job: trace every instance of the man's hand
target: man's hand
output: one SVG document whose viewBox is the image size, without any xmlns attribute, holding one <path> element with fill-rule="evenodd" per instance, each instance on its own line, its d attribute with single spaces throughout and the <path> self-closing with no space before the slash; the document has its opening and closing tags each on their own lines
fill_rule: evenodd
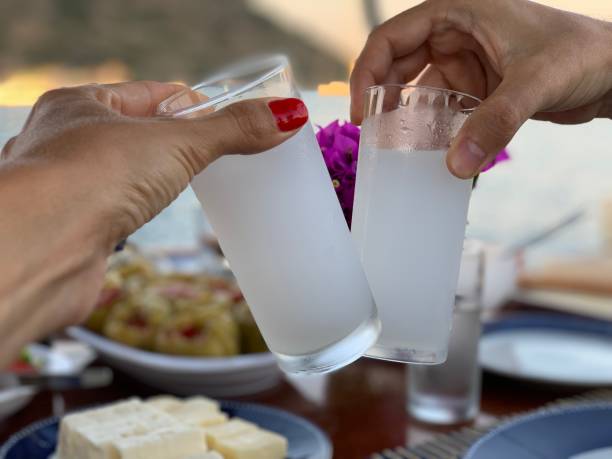
<svg viewBox="0 0 612 459">
<path fill-rule="evenodd" d="M 372 32 L 356 64 L 351 77 L 351 118 L 358 123 L 362 121 L 364 89 L 372 85 L 390 83 L 407 83 L 420 75 L 419 84 L 448 88 L 470 94 L 485 100 L 468 119 L 449 149 L 447 163 L 450 171 L 460 178 L 468 178 L 477 174 L 511 139 L 522 124 L 530 117 L 560 123 L 582 123 L 597 117 L 612 117 L 612 25 L 605 22 L 543 6 L 526 0 L 429 0 L 385 22 Z"/>
</svg>

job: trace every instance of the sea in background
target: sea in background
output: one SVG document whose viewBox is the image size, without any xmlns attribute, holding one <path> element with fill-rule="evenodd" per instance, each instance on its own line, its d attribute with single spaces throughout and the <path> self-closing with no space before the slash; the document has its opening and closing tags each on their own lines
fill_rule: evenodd
<svg viewBox="0 0 612 459">
<path fill-rule="evenodd" d="M 612 199 L 612 122 L 608 120 L 595 120 L 584 125 L 562 126 L 544 122 L 528 121 L 519 132 L 508 147 L 512 159 L 481 175 L 471 200 L 467 233 L 471 237 L 508 245 L 518 243 L 580 208 L 586 209 L 586 214 L 581 220 L 527 251 L 529 262 L 537 263 L 541 259 L 555 256 L 599 253 L 602 249 L 602 238 L 599 211 L 602 201 Z M 200 232 L 207 226 L 195 195 L 189 188 L 162 213 L 129 238 L 131 242 L 145 248 L 172 248 L 189 249 L 198 245 Z M 315 125 L 322 125 L 337 119 L 344 120 L 348 118 L 348 99 L 344 97 L 323 97 L 312 91 L 304 91 L 303 96 Z M 9 137 L 17 133 L 28 112 L 27 108 L 0 107 L 0 144 L 4 144 Z"/>
</svg>

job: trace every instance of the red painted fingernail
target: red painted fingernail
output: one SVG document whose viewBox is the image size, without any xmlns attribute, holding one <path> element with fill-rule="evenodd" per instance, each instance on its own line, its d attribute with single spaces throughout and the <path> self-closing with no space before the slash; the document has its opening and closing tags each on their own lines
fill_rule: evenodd
<svg viewBox="0 0 612 459">
<path fill-rule="evenodd" d="M 279 130 L 285 132 L 291 131 L 299 128 L 307 122 L 308 118 L 308 112 L 306 106 L 300 99 L 294 98 L 282 99 L 274 100 L 268 103 L 270 109 L 274 116 Z"/>
</svg>

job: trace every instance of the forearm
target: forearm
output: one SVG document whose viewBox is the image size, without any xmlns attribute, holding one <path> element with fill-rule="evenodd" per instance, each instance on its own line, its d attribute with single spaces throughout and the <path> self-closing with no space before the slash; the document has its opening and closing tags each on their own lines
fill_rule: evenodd
<svg viewBox="0 0 612 459">
<path fill-rule="evenodd" d="M 24 166 L 12 166 L 8 163 L 0 167 L 0 350 L 0 368 L 8 363 L 25 343 L 42 336 L 60 327 L 80 321 L 88 303 L 93 303 L 99 289 L 105 263 L 104 253 L 97 241 L 94 225 L 82 219 L 86 213 L 73 212 L 61 202 L 66 196 L 66 184 L 59 180 L 50 181 L 46 178 L 49 173 L 43 169 Z"/>
</svg>

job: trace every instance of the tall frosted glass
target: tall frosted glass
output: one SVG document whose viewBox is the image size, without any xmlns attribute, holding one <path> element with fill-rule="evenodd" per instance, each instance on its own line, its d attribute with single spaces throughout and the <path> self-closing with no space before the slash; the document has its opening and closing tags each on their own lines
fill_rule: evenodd
<svg viewBox="0 0 612 459">
<path fill-rule="evenodd" d="M 297 373 L 325 372 L 341 367 L 360 357 L 376 341 L 380 327 L 371 293 L 311 126 L 308 122 L 296 135 L 275 148 L 256 155 L 223 156 L 192 180 L 191 186 L 201 203 L 266 341 L 285 371 Z M 284 57 L 276 56 L 239 65 L 192 89 L 211 98 L 192 107 L 180 107 L 187 102 L 194 103 L 194 95 L 180 95 L 162 105 L 162 111 L 177 116 L 196 116 L 242 99 L 265 96 L 300 97 L 293 84 L 288 64 Z"/>
<path fill-rule="evenodd" d="M 431 88 L 395 85 L 374 86 L 366 92 L 366 111 L 361 136 L 352 230 L 378 309 L 382 325 L 382 333 L 376 345 L 368 351 L 367 356 L 395 361 L 437 364 L 446 359 L 454 300 L 472 182 L 455 178 L 448 170 L 445 162 L 446 152 L 454 135 L 478 101 L 470 96 Z"/>
</svg>

